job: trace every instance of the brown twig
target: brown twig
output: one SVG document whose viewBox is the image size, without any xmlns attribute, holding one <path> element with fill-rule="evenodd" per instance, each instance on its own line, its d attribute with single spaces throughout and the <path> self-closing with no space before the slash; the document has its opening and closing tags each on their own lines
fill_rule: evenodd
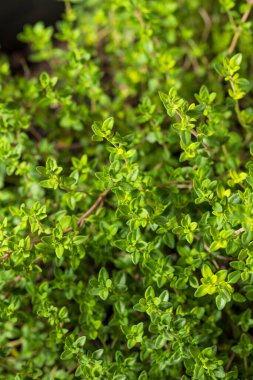
<svg viewBox="0 0 253 380">
<path fill-rule="evenodd" d="M 212 21 L 208 13 L 205 8 L 201 8 L 199 11 L 199 13 L 201 16 L 205 24 L 205 27 L 203 31 L 202 38 L 203 41 L 206 41 L 207 39 L 212 26 Z"/>
<path fill-rule="evenodd" d="M 229 359 L 226 367 L 226 371 L 228 371 L 230 368 L 235 357 L 235 353 L 232 353 L 232 354 Z"/>
<path fill-rule="evenodd" d="M 88 211 L 84 214 L 77 220 L 77 224 L 81 227 L 82 227 L 86 219 L 95 211 L 98 206 L 102 203 L 109 192 L 111 190 L 107 189 L 97 198 L 97 199 L 95 203 L 90 207 Z M 71 227 L 65 230 L 64 229 L 64 233 L 68 233 L 68 232 L 72 231 L 72 229 Z"/>
<path fill-rule="evenodd" d="M 220 267 L 216 260 L 215 259 L 211 259 L 212 262 L 218 271 L 220 268 Z"/>
<path fill-rule="evenodd" d="M 91 206 L 89 210 L 78 219 L 78 224 L 81 228 L 84 223 L 84 222 L 93 212 L 98 206 L 102 203 L 109 192 L 111 190 L 107 189 L 97 198 L 97 199 L 95 203 Z"/>
<path fill-rule="evenodd" d="M 16 347 L 22 345 L 23 341 L 23 340 L 22 338 L 18 338 L 18 339 L 10 341 L 7 343 L 7 347 L 12 347 L 10 348 Z"/>
<path fill-rule="evenodd" d="M 204 242 L 203 246 L 206 251 L 210 254 L 212 255 L 217 259 L 223 260 L 226 261 L 230 261 L 234 259 L 232 257 L 219 255 L 212 252 L 211 251 L 207 244 L 205 243 Z"/>
<path fill-rule="evenodd" d="M 235 231 L 234 232 L 233 236 L 237 237 L 238 236 L 244 232 L 245 232 L 245 230 L 243 227 Z"/>
<path fill-rule="evenodd" d="M 31 126 L 30 125 L 29 131 L 35 139 L 39 142 L 42 138 L 42 137 L 38 131 L 37 131 L 35 127 Z"/>
<path fill-rule="evenodd" d="M 60 143 L 56 144 L 56 149 L 59 150 L 73 150 L 82 148 L 82 144 L 78 142 L 68 145 L 65 145 Z"/>
<path fill-rule="evenodd" d="M 210 158 L 211 154 L 211 153 L 209 148 L 202 140 L 201 142 L 202 144 L 204 149 L 207 153 Z M 197 139 L 198 139 L 199 135 L 197 131 L 194 130 L 196 129 L 191 129 L 190 131 L 193 136 Z"/>
<path fill-rule="evenodd" d="M 228 55 L 232 54 L 238 42 L 240 36 L 242 32 L 241 26 L 239 26 L 236 31 L 234 35 L 228 50 Z M 252 0 L 248 0 L 249 5 L 250 4 L 249 8 L 247 8 L 243 15 L 241 19 L 241 24 L 245 23 L 247 20 L 250 14 L 253 3 L 253 1 Z"/>
<path fill-rule="evenodd" d="M 20 57 L 19 61 L 21 65 L 24 72 L 24 76 L 27 78 L 30 78 L 31 74 L 30 68 L 29 67 L 24 57 Z"/>
<path fill-rule="evenodd" d="M 7 259 L 11 256 L 12 252 L 8 252 L 5 254 L 1 257 L 0 256 L 0 261 L 4 261 L 3 262 L 7 260 L 9 260 Z"/>
<path fill-rule="evenodd" d="M 79 227 L 82 227 L 85 221 L 101 204 L 102 203 L 109 192 L 111 190 L 107 189 L 97 198 L 97 199 L 95 203 L 80 217 L 78 218 L 77 223 Z M 3 262 L 9 259 L 9 257 L 14 253 L 12 252 L 8 252 L 1 257 L 0 258 L 0 262 L 3 261 Z M 73 229 L 71 226 L 63 231 L 63 233 L 67 233 L 72 231 Z M 39 243 L 40 241 L 41 240 L 36 240 L 36 243 Z"/>
</svg>

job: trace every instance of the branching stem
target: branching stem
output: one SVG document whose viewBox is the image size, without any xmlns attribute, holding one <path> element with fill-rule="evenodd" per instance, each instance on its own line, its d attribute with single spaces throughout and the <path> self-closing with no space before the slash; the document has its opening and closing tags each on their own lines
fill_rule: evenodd
<svg viewBox="0 0 253 380">
<path fill-rule="evenodd" d="M 111 190 L 107 189 L 97 198 L 97 199 L 93 205 L 80 217 L 78 218 L 77 223 L 80 228 L 82 227 L 85 221 L 101 204 L 102 203 L 109 192 Z M 5 253 L 1 258 L 0 256 L 0 261 L 4 262 L 8 260 L 10 258 L 13 253 L 12 251 Z M 71 226 L 63 231 L 65 233 L 71 232 L 73 229 Z M 39 240 L 35 242 L 38 243 L 41 241 Z"/>
</svg>

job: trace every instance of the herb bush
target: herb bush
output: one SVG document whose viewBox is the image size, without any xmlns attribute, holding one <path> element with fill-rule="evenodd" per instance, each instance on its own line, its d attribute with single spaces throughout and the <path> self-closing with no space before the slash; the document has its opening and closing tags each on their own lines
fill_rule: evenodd
<svg viewBox="0 0 253 380">
<path fill-rule="evenodd" d="M 29 64 L 23 62 L 24 75 L 12 74 L 6 57 L 1 56 L 1 123 L 0 148 L 1 294 L 0 299 L 1 337 L 0 379 L 106 379 L 110 380 L 147 379 L 253 379 L 253 320 L 252 311 L 253 289 L 253 143 L 253 101 L 249 94 L 253 75 L 251 1 L 222 0 L 218 1 L 184 0 L 157 1 L 133 0 L 97 0 L 75 1 L 65 0 L 66 11 L 56 30 L 41 23 L 25 27 L 19 38 L 30 45 Z"/>
</svg>

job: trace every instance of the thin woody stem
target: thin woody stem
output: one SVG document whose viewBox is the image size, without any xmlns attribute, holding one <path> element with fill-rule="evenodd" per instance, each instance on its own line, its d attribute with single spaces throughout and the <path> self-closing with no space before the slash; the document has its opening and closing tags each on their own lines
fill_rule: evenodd
<svg viewBox="0 0 253 380">
<path fill-rule="evenodd" d="M 245 233 L 245 229 L 243 227 L 235 231 L 234 232 L 234 236 L 236 237 L 243 233 L 244 231 Z"/>
<path fill-rule="evenodd" d="M 229 370 L 235 357 L 235 353 L 231 353 L 233 354 L 231 355 L 228 362 L 226 366 L 226 371 L 230 371 Z"/>
<path fill-rule="evenodd" d="M 210 254 L 212 255 L 217 259 L 223 260 L 226 261 L 230 261 L 234 258 L 228 256 L 224 256 L 217 254 L 216 254 L 212 252 L 211 251 L 209 247 L 205 242 L 203 245 L 203 246 L 206 251 Z"/>
<path fill-rule="evenodd" d="M 8 252 L 4 254 L 0 259 L 0 261 L 4 261 L 3 262 L 7 260 L 8 260 L 8 259 L 12 254 L 12 252 Z"/>
<path fill-rule="evenodd" d="M 199 13 L 201 16 L 205 24 L 205 27 L 202 36 L 202 40 L 206 41 L 207 39 L 212 26 L 212 21 L 208 13 L 205 8 L 201 8 L 199 11 Z"/>
<path fill-rule="evenodd" d="M 85 221 L 100 205 L 102 203 L 109 192 L 111 190 L 107 189 L 97 198 L 97 199 L 95 203 L 84 213 L 86 214 L 84 214 L 77 220 L 77 224 L 81 227 L 82 227 Z M 73 230 L 72 229 L 71 227 L 67 229 L 62 232 L 67 233 Z"/>
<path fill-rule="evenodd" d="M 107 189 L 97 198 L 97 199 L 95 203 L 80 217 L 78 218 L 77 223 L 79 227 L 82 227 L 85 221 L 101 204 L 102 203 L 109 192 L 111 190 Z M 6 252 L 1 258 L 0 256 L 0 261 L 4 262 L 8 260 L 13 253 L 14 252 Z M 63 233 L 67 233 L 73 230 L 71 226 L 63 231 Z M 39 240 L 35 242 L 38 243 L 41 241 Z"/>
<path fill-rule="evenodd" d="M 98 206 L 102 203 L 109 192 L 111 190 L 107 189 L 98 197 L 95 203 L 91 206 L 89 210 L 78 219 L 78 224 L 81 228 L 87 218 L 93 213 Z"/>
<path fill-rule="evenodd" d="M 228 50 L 228 53 L 229 55 L 232 54 L 238 42 L 240 36 L 242 32 L 241 26 L 240 25 L 237 29 L 235 34 L 234 35 Z M 241 22 L 242 24 L 246 22 L 250 14 L 252 6 L 252 1 L 248 1 L 248 2 L 250 5 L 244 13 L 241 19 Z"/>
</svg>

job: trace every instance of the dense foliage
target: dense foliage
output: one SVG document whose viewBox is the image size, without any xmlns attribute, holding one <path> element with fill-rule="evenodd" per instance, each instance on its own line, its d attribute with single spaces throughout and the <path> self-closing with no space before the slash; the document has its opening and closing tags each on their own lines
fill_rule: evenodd
<svg viewBox="0 0 253 380">
<path fill-rule="evenodd" d="M 0 379 L 85 379 L 90 380 L 253 379 L 253 320 L 252 311 L 253 289 L 253 126 L 253 101 L 249 93 L 253 78 L 251 1 L 219 0 L 210 1 L 194 0 L 90 0 L 76 1 L 66 0 L 66 11 L 56 30 L 41 23 L 25 27 L 19 38 L 30 45 L 29 63 L 23 61 L 23 75 L 12 74 L 6 57 L 1 56 L 0 67 L 1 84 L 0 103 L 0 237 L 1 292 L 0 299 Z"/>
</svg>

